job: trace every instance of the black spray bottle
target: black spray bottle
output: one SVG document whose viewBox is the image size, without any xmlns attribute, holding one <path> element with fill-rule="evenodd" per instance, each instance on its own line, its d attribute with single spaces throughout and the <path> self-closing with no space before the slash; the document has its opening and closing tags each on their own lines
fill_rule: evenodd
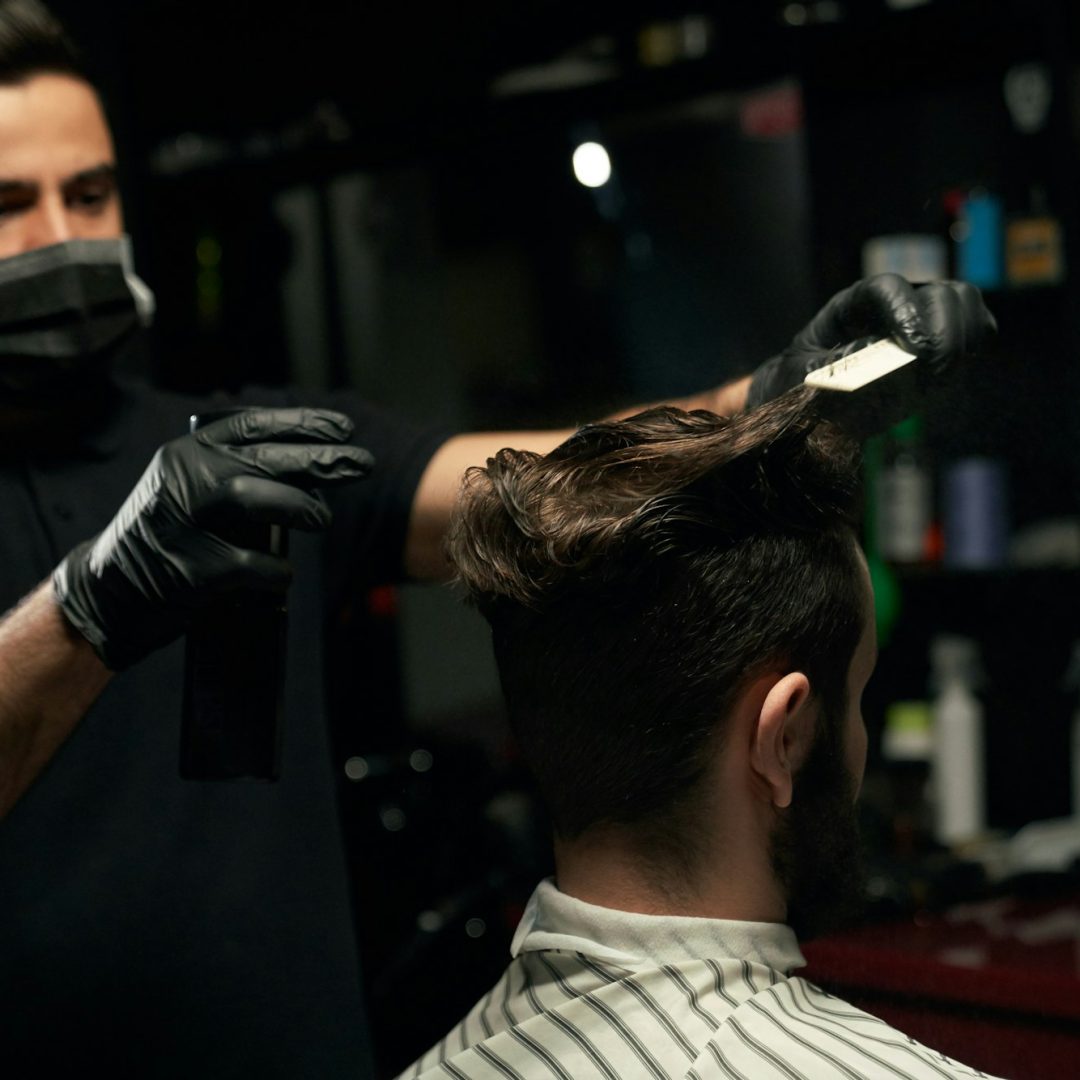
<svg viewBox="0 0 1080 1080">
<path fill-rule="evenodd" d="M 187 632 L 179 770 L 185 780 L 277 780 L 280 772 L 287 623 L 286 593 L 246 590 L 225 593 L 197 612 Z M 230 524 L 228 531 L 218 530 L 221 537 L 238 546 L 282 556 L 287 554 L 287 530 L 281 526 L 247 522 Z M 190 418 L 191 432 L 239 410 L 232 409 L 201 413 Z"/>
</svg>

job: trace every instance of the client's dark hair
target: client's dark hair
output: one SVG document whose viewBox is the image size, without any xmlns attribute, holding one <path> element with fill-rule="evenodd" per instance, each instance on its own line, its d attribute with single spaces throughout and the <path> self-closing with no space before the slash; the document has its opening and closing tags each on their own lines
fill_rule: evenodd
<svg viewBox="0 0 1080 1080">
<path fill-rule="evenodd" d="M 815 418 L 812 391 L 798 390 L 752 412 L 725 419 L 708 412 L 658 408 L 621 422 L 588 425 L 546 456 L 506 449 L 468 473 L 446 548 L 467 591 L 489 620 L 511 724 L 549 807 L 557 833 L 570 839 L 599 823 L 633 824 L 669 851 L 691 841 L 698 787 L 733 700 L 749 680 L 771 668 L 806 672 L 827 716 L 843 716 L 848 667 L 863 626 L 865 603 L 852 524 L 858 492 L 858 447 Z"/>
<path fill-rule="evenodd" d="M 0 0 L 0 85 L 18 84 L 37 74 L 65 74 L 89 81 L 77 51 L 58 19 L 38 0 Z"/>
</svg>

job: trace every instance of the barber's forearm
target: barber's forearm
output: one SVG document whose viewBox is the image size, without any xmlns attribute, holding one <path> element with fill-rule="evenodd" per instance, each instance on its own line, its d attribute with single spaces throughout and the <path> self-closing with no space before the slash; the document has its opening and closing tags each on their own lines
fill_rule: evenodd
<svg viewBox="0 0 1080 1080">
<path fill-rule="evenodd" d="M 624 419 L 634 415 L 654 405 L 670 405 L 687 411 L 704 410 L 724 416 L 734 415 L 745 408 L 751 377 L 746 376 L 737 380 L 682 398 L 659 401 L 646 405 L 634 405 L 611 415 L 608 419 Z"/>
<path fill-rule="evenodd" d="M 105 687 L 112 675 L 95 654 L 88 643 L 66 623 L 53 597 L 51 581 L 46 581 L 0 621 L 0 819 L 8 812 L 61 745 Z"/>
</svg>

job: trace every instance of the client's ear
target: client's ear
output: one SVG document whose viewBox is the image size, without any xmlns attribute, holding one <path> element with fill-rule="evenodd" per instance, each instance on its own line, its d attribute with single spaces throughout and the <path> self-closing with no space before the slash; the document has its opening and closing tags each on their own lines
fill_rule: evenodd
<svg viewBox="0 0 1080 1080">
<path fill-rule="evenodd" d="M 772 803 L 776 808 L 786 808 L 791 802 L 794 778 L 810 750 L 815 730 L 816 711 L 812 706 L 809 680 L 802 672 L 793 672 L 780 677 L 768 690 L 762 702 L 753 731 L 749 764 L 769 791 Z"/>
</svg>

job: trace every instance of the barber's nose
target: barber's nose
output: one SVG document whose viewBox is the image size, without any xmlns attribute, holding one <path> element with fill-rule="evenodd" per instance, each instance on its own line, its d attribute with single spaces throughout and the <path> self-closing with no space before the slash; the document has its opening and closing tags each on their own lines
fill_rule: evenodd
<svg viewBox="0 0 1080 1080">
<path fill-rule="evenodd" d="M 24 250 L 31 250 L 65 241 L 74 237 L 67 208 L 60 198 L 43 198 L 25 220 L 26 228 L 24 232 Z"/>
</svg>

